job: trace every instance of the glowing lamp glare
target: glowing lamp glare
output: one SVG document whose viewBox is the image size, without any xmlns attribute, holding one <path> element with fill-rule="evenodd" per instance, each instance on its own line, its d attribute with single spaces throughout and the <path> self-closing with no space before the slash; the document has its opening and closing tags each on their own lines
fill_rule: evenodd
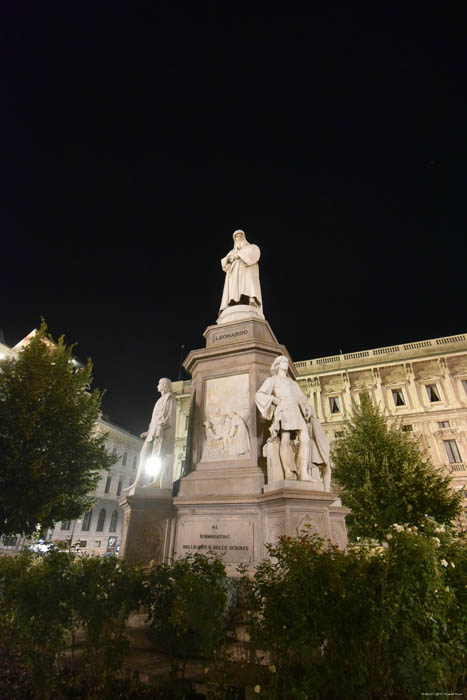
<svg viewBox="0 0 467 700">
<path fill-rule="evenodd" d="M 159 457 L 151 457 L 147 459 L 145 466 L 145 470 L 148 475 L 155 477 L 158 473 L 160 469 L 161 465 L 161 461 Z"/>
</svg>

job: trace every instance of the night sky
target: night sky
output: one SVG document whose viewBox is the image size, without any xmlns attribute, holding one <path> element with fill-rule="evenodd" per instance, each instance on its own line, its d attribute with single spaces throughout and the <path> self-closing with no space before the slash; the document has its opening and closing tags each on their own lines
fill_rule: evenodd
<svg viewBox="0 0 467 700">
<path fill-rule="evenodd" d="M 114 422 L 138 433 L 146 429 L 160 376 L 178 377 L 181 344 L 187 351 L 204 346 L 203 331 L 216 320 L 224 278 L 219 262 L 232 246 L 232 231 L 240 227 L 261 250 L 260 272 L 265 315 L 278 338 L 298 360 L 466 332 L 467 122 L 465 18 L 450 4 L 333 4 L 304 11 L 255 11 L 255 3 L 27 2 L 3 3 L 0 22 L 2 186 L 0 266 L 0 327 L 11 346 L 46 319 L 51 332 L 77 344 L 78 358 L 93 357 L 95 385 L 107 390 L 103 409 Z"/>
</svg>

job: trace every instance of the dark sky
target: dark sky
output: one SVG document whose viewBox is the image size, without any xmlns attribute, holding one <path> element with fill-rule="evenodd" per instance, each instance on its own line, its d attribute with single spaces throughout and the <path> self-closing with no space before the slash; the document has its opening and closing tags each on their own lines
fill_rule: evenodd
<svg viewBox="0 0 467 700">
<path fill-rule="evenodd" d="M 262 250 L 260 270 L 266 319 L 296 360 L 466 332 L 467 124 L 465 16 L 448 4 L 333 4 L 305 11 L 254 11 L 255 4 L 222 3 L 92 2 L 73 3 L 4 2 L 0 20 L 2 186 L 0 266 L 0 327 L 11 346 L 39 324 L 43 314 L 52 333 L 78 343 L 77 357 L 94 359 L 96 385 L 107 390 L 104 409 L 113 421 L 137 433 L 146 428 L 159 376 L 177 378 L 181 343 L 187 350 L 204 346 L 203 331 L 216 320 L 224 280 L 219 261 L 231 247 L 233 230 L 241 227 Z"/>
</svg>

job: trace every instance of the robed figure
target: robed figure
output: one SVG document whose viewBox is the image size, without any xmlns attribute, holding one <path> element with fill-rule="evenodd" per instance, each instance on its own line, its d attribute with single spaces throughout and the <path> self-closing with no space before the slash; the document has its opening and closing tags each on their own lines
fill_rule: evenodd
<svg viewBox="0 0 467 700">
<path fill-rule="evenodd" d="M 145 486 L 167 489 L 172 487 L 175 435 L 176 400 L 172 390 L 172 385 L 170 379 L 162 378 L 159 383 L 157 388 L 161 395 L 154 407 L 150 424 L 147 432 L 140 434 L 145 441 L 140 453 L 138 469 L 135 480 L 130 488 L 143 486 L 144 476 L 147 471 L 154 474 L 153 480 Z M 147 470 L 148 464 L 151 468 Z"/>
<path fill-rule="evenodd" d="M 271 377 L 265 380 L 257 392 L 255 398 L 258 409 L 264 418 L 271 421 L 270 432 L 272 441 L 280 439 L 279 453 L 285 479 L 297 478 L 304 481 L 312 480 L 310 471 L 313 466 L 322 468 L 325 491 L 330 489 L 329 442 L 306 397 L 301 390 L 297 382 L 287 376 L 289 362 L 286 356 L 278 356 L 271 365 Z M 299 446 L 296 454 L 292 442 L 298 436 Z"/>
<path fill-rule="evenodd" d="M 262 301 L 259 277 L 259 268 L 258 263 L 260 256 L 260 250 L 258 246 L 248 243 L 243 230 L 236 230 L 233 235 L 234 247 L 221 261 L 222 268 L 225 273 L 225 280 L 223 294 L 220 309 L 220 313 L 230 305 L 244 303 L 256 308 L 262 313 Z"/>
</svg>

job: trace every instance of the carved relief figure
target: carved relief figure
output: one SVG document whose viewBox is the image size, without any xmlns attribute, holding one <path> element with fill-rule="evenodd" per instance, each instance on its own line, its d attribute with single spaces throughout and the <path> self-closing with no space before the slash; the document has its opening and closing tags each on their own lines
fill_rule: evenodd
<svg viewBox="0 0 467 700">
<path fill-rule="evenodd" d="M 259 277 L 259 268 L 258 263 L 260 256 L 260 250 L 258 246 L 248 243 L 243 230 L 236 230 L 233 235 L 234 247 L 221 261 L 222 270 L 226 273 L 223 294 L 220 309 L 220 313 L 230 305 L 245 303 L 257 308 L 262 312 L 262 301 Z"/>
<path fill-rule="evenodd" d="M 203 423 L 205 430 L 205 439 L 203 449 L 203 460 L 216 459 L 225 459 L 248 454 L 250 450 L 250 443 L 248 429 L 243 419 L 238 413 L 234 412 L 221 413 L 217 411 L 212 415 Z"/>
<path fill-rule="evenodd" d="M 147 462 L 149 458 L 157 458 L 159 468 L 154 479 L 147 486 L 162 488 L 171 488 L 172 484 L 174 453 L 175 433 L 176 400 L 172 390 L 171 379 L 161 378 L 157 388 L 161 395 L 154 407 L 150 424 L 147 432 L 142 433 L 140 437 L 145 439 L 140 455 L 138 468 L 135 481 L 129 488 L 142 486 Z"/>
<path fill-rule="evenodd" d="M 205 440 L 203 450 L 203 459 L 214 459 L 223 455 L 224 451 L 224 438 L 216 433 L 211 422 L 206 420 L 203 424 L 205 429 Z"/>
<path fill-rule="evenodd" d="M 269 442 L 280 439 L 279 454 L 285 479 L 297 478 L 304 481 L 311 481 L 310 469 L 314 466 L 322 467 L 325 491 L 330 489 L 329 442 L 308 401 L 297 383 L 287 375 L 289 364 L 287 356 L 278 356 L 271 366 L 271 377 L 266 379 L 256 394 L 256 404 L 263 417 L 271 421 L 270 431 L 271 435 Z M 296 437 L 300 443 L 296 452 L 292 441 Z"/>
<path fill-rule="evenodd" d="M 240 455 L 249 453 L 250 449 L 250 443 L 248 429 L 241 416 L 235 412 L 230 413 L 230 430 L 229 437 L 231 442 L 230 447 L 231 453 L 235 455 Z"/>
</svg>

